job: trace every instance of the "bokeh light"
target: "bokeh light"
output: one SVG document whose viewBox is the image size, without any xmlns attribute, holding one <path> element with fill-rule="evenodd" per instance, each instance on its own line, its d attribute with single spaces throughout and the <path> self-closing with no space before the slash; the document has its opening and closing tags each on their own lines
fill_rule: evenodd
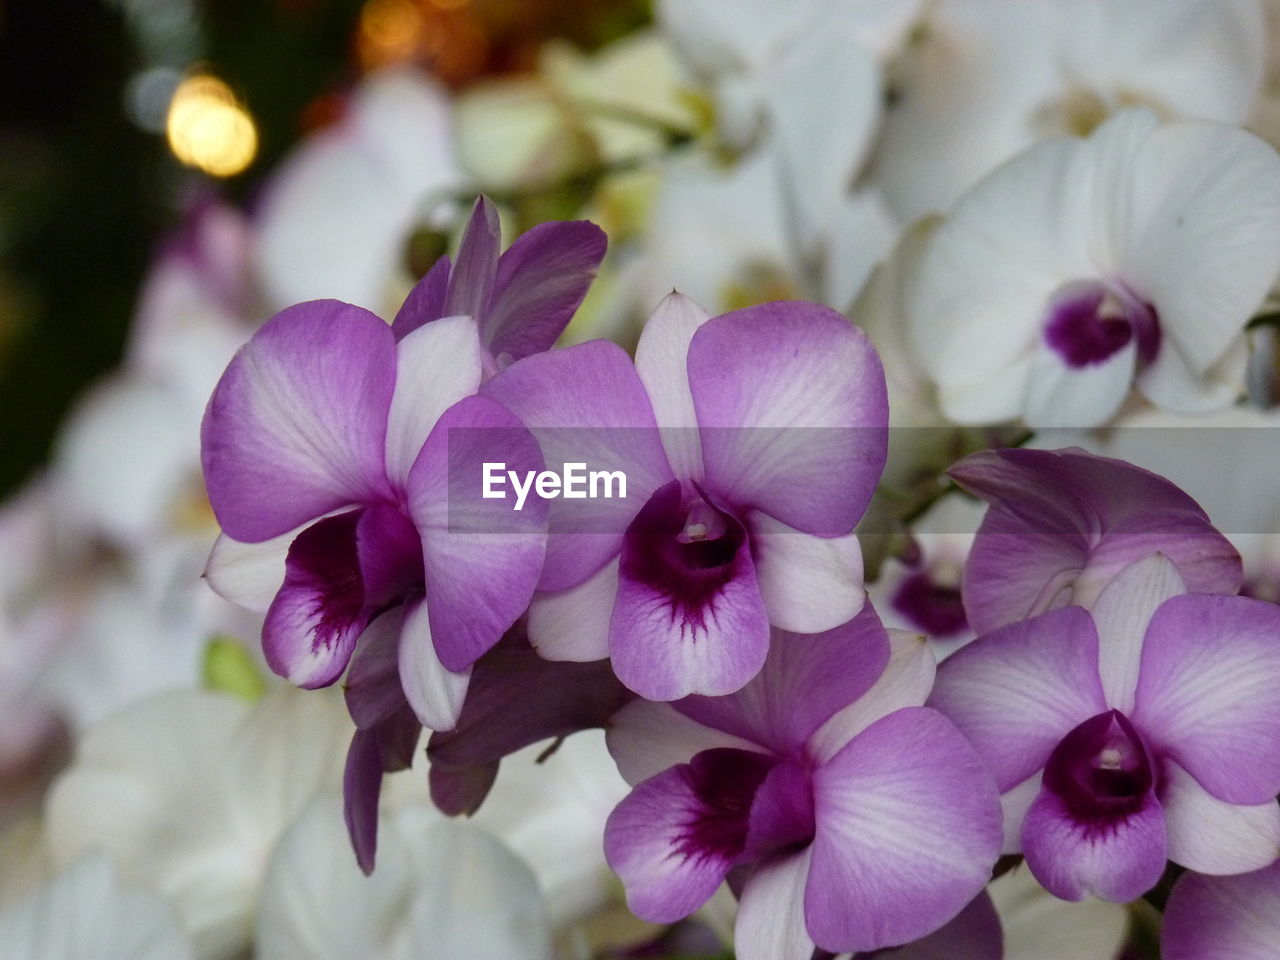
<svg viewBox="0 0 1280 960">
<path fill-rule="evenodd" d="M 252 117 L 222 80 L 207 74 L 197 74 L 184 79 L 175 91 L 169 107 L 166 132 L 171 151 L 183 164 L 195 167 L 215 177 L 229 177 L 244 171 L 254 159 L 258 148 L 258 132 Z"/>
</svg>

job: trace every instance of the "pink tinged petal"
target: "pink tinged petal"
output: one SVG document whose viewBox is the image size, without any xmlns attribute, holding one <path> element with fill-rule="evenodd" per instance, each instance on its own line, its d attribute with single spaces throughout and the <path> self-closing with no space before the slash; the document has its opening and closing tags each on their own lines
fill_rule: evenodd
<svg viewBox="0 0 1280 960">
<path fill-rule="evenodd" d="M 1197 503 L 1168 480 L 1124 462 L 1095 456 L 1076 449 L 1049 451 L 1019 449 L 982 452 L 964 459 L 948 471 L 962 487 L 991 504 L 966 565 L 964 593 L 969 622 L 979 634 L 1071 602 L 1090 606 L 1109 578 L 1131 563 L 1158 551 L 1168 556 L 1191 592 L 1235 593 L 1240 583 L 1240 558 L 1233 547 L 1212 525 Z"/>
<path fill-rule="evenodd" d="M 293 306 L 276 315 L 235 355 L 212 395 L 202 425 L 202 461 L 211 504 L 225 533 L 238 540 L 255 543 L 275 537 L 340 507 L 380 499 L 388 492 L 384 463 L 384 446 L 396 366 L 394 339 L 387 325 L 371 312 L 336 301 L 316 301 Z"/>
<path fill-rule="evenodd" d="M 1163 814 L 1154 792 L 1155 774 L 1144 743 L 1132 724 L 1118 711 L 1108 711 L 1087 720 L 1068 733 L 1055 748 L 1045 768 L 1042 790 L 1029 809 L 1022 826 L 1022 846 L 1029 868 L 1046 889 L 1060 898 L 1075 901 L 1089 895 L 1116 902 L 1128 902 L 1152 887 L 1163 873 L 1166 856 L 1166 833 Z"/>
<path fill-rule="evenodd" d="M 891 629 L 886 631 L 889 641 L 889 659 L 882 672 L 867 691 L 836 713 L 813 734 L 808 745 L 809 752 L 816 762 L 825 763 L 861 732 L 877 720 L 904 707 L 916 707 L 925 705 L 934 686 L 938 662 L 927 637 L 906 631 Z M 859 620 L 866 616 L 865 609 Z"/>
<path fill-rule="evenodd" d="M 687 917 L 710 898 L 743 852 L 747 834 L 747 817 L 752 797 L 775 761 L 759 753 L 714 749 L 697 755 L 691 762 L 670 769 L 637 785 L 609 816 L 605 830 L 605 857 L 626 888 L 628 906 L 636 916 L 654 923 L 670 923 Z"/>
<path fill-rule="evenodd" d="M 1119 903 L 1134 900 L 1153 887 L 1160 879 L 1166 864 L 1166 838 L 1164 818 L 1159 804 L 1150 795 L 1139 809 L 1100 828 L 1081 822 L 1070 813 L 1060 796 L 1043 789 L 1027 813 L 1022 830 L 1022 850 L 1029 868 L 1046 890 L 1063 900 L 1078 901 L 1088 896 Z"/>
<path fill-rule="evenodd" d="M 807 848 L 797 853 L 780 855 L 762 862 L 754 868 L 742 892 L 734 931 L 735 955 L 739 960 L 810 960 L 815 945 L 806 928 L 804 916 L 805 889 L 812 852 Z"/>
<path fill-rule="evenodd" d="M 755 793 L 750 809 L 744 856 L 754 860 L 777 852 L 798 849 L 809 844 L 814 834 L 814 807 L 809 770 L 807 764 L 795 759 L 784 759 L 771 769 Z"/>
<path fill-rule="evenodd" d="M 436 653 L 448 671 L 461 671 L 494 645 L 527 607 L 542 570 L 546 539 L 546 503 L 537 497 L 525 502 L 521 510 L 515 510 L 515 496 L 508 487 L 503 498 L 484 498 L 483 464 L 498 461 L 521 473 L 542 470 L 542 459 L 534 439 L 512 414 L 493 401 L 479 396 L 466 398 L 448 410 L 433 429 L 409 477 L 409 507 L 422 541 L 427 606 Z"/>
<path fill-rule="evenodd" d="M 263 628 L 263 651 L 272 670 L 300 687 L 317 688 L 334 682 L 346 668 L 357 639 L 368 622 L 356 542 L 361 510 L 318 521 L 299 535 L 290 548 L 286 564 L 285 581 L 267 613 Z"/>
<path fill-rule="evenodd" d="M 890 662 L 890 641 L 873 608 L 868 604 L 854 620 L 821 634 L 803 635 L 775 631 L 765 666 L 752 682 L 733 696 L 718 698 L 692 697 L 675 704 L 677 710 L 699 722 L 785 753 L 801 750 L 821 725 L 871 692 Z"/>
<path fill-rule="evenodd" d="M 710 319 L 709 313 L 690 298 L 673 291 L 661 301 L 650 316 L 641 333 L 635 354 L 636 370 L 652 403 L 655 417 L 662 432 L 662 441 L 673 471 L 678 477 L 702 481 L 703 477 L 701 446 L 687 366 L 689 346 L 695 332 Z"/>
<path fill-rule="evenodd" d="M 609 722 L 606 728 L 606 743 L 622 777 L 629 783 L 634 785 L 677 765 L 687 763 L 698 753 L 718 748 L 727 748 L 765 752 L 761 745 L 703 724 L 681 713 L 672 704 L 636 699 L 621 709 Z"/>
<path fill-rule="evenodd" d="M 551 348 L 568 324 L 584 298 L 606 252 L 607 237 L 599 227 L 587 221 L 541 223 L 518 238 L 500 258 L 490 301 L 480 320 L 483 340 L 499 366 Z"/>
<path fill-rule="evenodd" d="M 752 547 L 761 593 L 772 624 L 784 630 L 801 633 L 821 632 L 853 619 L 862 608 L 865 598 L 861 547 L 855 533 L 829 539 L 805 534 L 755 510 L 748 519 Z"/>
<path fill-rule="evenodd" d="M 1129 715 L 1133 712 L 1143 645 L 1147 627 L 1157 608 L 1171 597 L 1185 592 L 1185 586 L 1176 568 L 1166 556 L 1157 553 L 1126 567 L 1104 588 L 1093 606 L 1092 614 L 1099 639 L 1099 669 L 1106 701 L 1112 708 Z"/>
<path fill-rule="evenodd" d="M 904 946 L 876 955 L 878 960 L 996 960 L 1004 958 L 1004 937 L 1000 917 L 985 890 L 951 921 L 933 933 Z"/>
<path fill-rule="evenodd" d="M 578 586 L 561 591 L 536 593 L 531 603 L 528 618 L 529 639 L 540 655 L 550 660 L 583 662 L 605 659 L 609 656 L 609 629 L 618 590 L 619 560 L 613 560 Z"/>
<path fill-rule="evenodd" d="M 560 590 L 575 586 L 594 574 L 620 551 L 623 531 L 655 490 L 672 479 L 649 400 L 629 357 L 619 346 L 605 341 L 595 341 L 522 359 L 485 384 L 481 392 L 506 406 L 534 432 L 550 470 L 569 462 L 584 463 L 587 471 L 622 471 L 627 479 L 627 497 L 552 500 L 550 510 L 551 537 L 540 590 Z"/>
<path fill-rule="evenodd" d="M 445 316 L 445 303 L 452 266 L 449 256 L 441 255 L 427 273 L 409 293 L 393 321 L 392 329 L 398 341 L 425 324 Z"/>
<path fill-rule="evenodd" d="M 778 302 L 740 310 L 710 320 L 695 333 L 688 352 L 689 380 L 699 423 L 707 484 L 732 504 L 757 508 L 804 532 L 824 536 L 847 535 L 863 513 L 883 470 L 887 449 L 887 390 L 881 362 L 864 334 L 832 309 L 804 302 Z"/>
<path fill-rule="evenodd" d="M 1232 805 L 1219 800 L 1199 786 L 1188 773 L 1175 763 L 1167 762 L 1160 794 L 1168 835 L 1168 859 L 1199 873 L 1218 875 L 1245 873 L 1266 867 L 1280 858 L 1280 805 L 1274 799 L 1258 805 Z"/>
<path fill-rule="evenodd" d="M 413 332 L 397 343 L 397 377 L 387 426 L 386 457 L 388 477 L 401 488 L 406 484 L 409 473 L 433 428 L 449 407 L 476 392 L 481 380 L 481 349 L 476 323 L 468 316 L 448 316 Z"/>
<path fill-rule="evenodd" d="M 1265 869 L 1247 874 L 1222 878 L 1186 874 L 1176 883 L 1167 904 L 1161 937 L 1161 955 L 1167 960 L 1274 960 L 1280 937 L 1280 862 Z"/>
<path fill-rule="evenodd" d="M 1280 794 L 1280 701 L 1274 693 L 1280 686 L 1280 607 L 1250 598 L 1191 594 L 1170 598 L 1155 612 L 1145 637 L 1133 722 L 1152 742 L 1157 750 L 1179 763 L 1212 795 L 1229 803 L 1260 804 Z"/>
<path fill-rule="evenodd" d="M 440 661 L 433 643 L 427 604 L 420 600 L 408 604 L 398 652 L 399 675 L 404 695 L 423 726 L 430 730 L 450 730 L 456 725 L 461 712 L 472 670 L 469 666 L 460 671 L 449 671 Z"/>
<path fill-rule="evenodd" d="M 344 687 L 345 702 L 352 719 L 359 729 L 368 729 L 389 718 L 406 703 L 399 675 L 399 641 L 405 618 L 405 609 L 401 606 L 384 613 L 372 621 L 360 637 Z"/>
<path fill-rule="evenodd" d="M 466 315 L 478 319 L 486 308 L 489 301 L 496 273 L 501 243 L 501 231 L 497 210 L 487 197 L 481 196 L 477 200 L 462 236 L 451 274 L 445 302 L 444 314 L 450 316 Z"/>
<path fill-rule="evenodd" d="M 621 557 L 618 593 L 610 624 L 610 654 L 617 676 L 633 691 L 651 700 L 673 700 L 693 694 L 716 696 L 738 691 L 760 671 L 769 649 L 769 626 L 745 533 L 735 518 L 707 502 L 707 522 L 722 526 L 722 537 L 681 542 L 687 516 L 679 482 L 673 480 L 650 499 L 628 528 Z"/>
<path fill-rule="evenodd" d="M 955 727 L 934 710 L 907 707 L 872 724 L 813 775 L 817 830 L 806 894 L 806 926 L 819 946 L 834 952 L 879 950 L 925 936 L 955 917 L 986 885 L 1001 844 L 1000 810 L 996 788 L 977 755 Z"/>
<path fill-rule="evenodd" d="M 299 528 L 260 543 L 241 543 L 222 533 L 215 542 L 204 571 L 204 576 L 210 588 L 221 597 L 257 613 L 266 612 L 284 580 L 286 558 L 289 547 L 303 529 Z"/>
<path fill-rule="evenodd" d="M 1002 792 L 1013 788 L 1043 766 L 1062 737 L 1081 722 L 1107 710 L 1098 669 L 1098 640 L 1091 616 L 1080 607 L 1067 607 L 1009 626 L 980 638 L 941 664 L 929 704 L 947 715 L 968 737 L 989 766 Z"/>
</svg>

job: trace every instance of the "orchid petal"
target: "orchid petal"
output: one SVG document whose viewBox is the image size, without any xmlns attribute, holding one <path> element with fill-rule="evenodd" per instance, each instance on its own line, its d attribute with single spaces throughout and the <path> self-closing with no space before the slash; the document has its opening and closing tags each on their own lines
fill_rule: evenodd
<svg viewBox="0 0 1280 960">
<path fill-rule="evenodd" d="M 393 320 L 392 329 L 398 341 L 423 325 L 446 316 L 444 312 L 449 280 L 452 270 L 452 262 L 446 253 L 440 256 L 422 278 L 411 290 Z"/>
<path fill-rule="evenodd" d="M 997 630 L 962 649 L 942 663 L 929 704 L 944 713 L 964 732 L 990 767 L 1002 792 L 1011 789 L 1043 766 L 1062 737 L 1079 724 L 1107 709 L 1099 676 L 1097 634 L 1089 614 L 1078 607 L 1067 607 Z"/>
<path fill-rule="evenodd" d="M 395 378 L 394 338 L 386 324 L 371 313 L 337 301 L 318 301 L 296 305 L 274 316 L 234 357 L 213 393 L 202 426 L 202 461 L 211 504 L 225 532 L 239 541 L 256 542 L 271 539 L 341 506 L 379 499 L 386 491 L 384 456 L 387 417 Z"/>
<path fill-rule="evenodd" d="M 1158 883 L 1166 863 L 1166 838 L 1164 816 L 1153 795 L 1148 795 L 1140 808 L 1122 819 L 1111 819 L 1101 826 L 1077 819 L 1059 796 L 1045 787 L 1032 804 L 1023 823 L 1021 842 L 1026 862 L 1038 880 L 1051 893 L 1064 900 L 1079 901 L 1089 895 L 1121 904 L 1137 898 Z"/>
<path fill-rule="evenodd" d="M 711 318 L 707 311 L 688 297 L 673 291 L 659 303 L 644 326 L 635 353 L 636 370 L 650 399 L 670 465 L 679 478 L 702 481 L 703 476 L 701 449 L 687 366 L 690 343 L 696 331 Z"/>
<path fill-rule="evenodd" d="M 585 463 L 587 470 L 622 471 L 627 478 L 626 497 L 553 501 L 549 510 L 551 535 L 540 590 L 559 590 L 575 586 L 595 573 L 618 553 L 626 526 L 652 493 L 672 478 L 648 398 L 629 358 L 620 347 L 605 341 L 594 341 L 521 359 L 484 385 L 481 393 L 503 404 L 534 432 L 550 470 L 568 462 Z"/>
<path fill-rule="evenodd" d="M 1169 761 L 1165 766 L 1160 798 L 1168 833 L 1168 859 L 1199 873 L 1217 875 L 1244 873 L 1264 868 L 1280 858 L 1280 805 L 1274 799 L 1258 805 L 1236 805 L 1223 802 L 1205 790 L 1178 764 Z"/>
<path fill-rule="evenodd" d="M 699 752 L 719 748 L 765 751 L 761 745 L 702 723 L 680 712 L 673 704 L 637 699 L 622 708 L 609 722 L 606 729 L 607 746 L 625 781 L 634 785 L 682 763 L 687 763 Z"/>
<path fill-rule="evenodd" d="M 1144 642 L 1133 721 L 1151 742 L 1186 769 L 1210 793 L 1225 802 L 1250 805 L 1263 803 L 1280 793 L 1280 704 L 1274 694 L 1280 686 L 1280 649 L 1274 640 L 1280 633 L 1280 607 L 1250 598 L 1189 594 L 1168 599 L 1153 615 Z"/>
<path fill-rule="evenodd" d="M 731 504 L 754 507 L 806 533 L 835 537 L 849 533 L 865 509 L 886 461 L 888 412 L 885 377 L 878 357 L 864 334 L 833 310 L 812 303 L 784 302 L 751 307 L 718 317 L 701 326 L 691 340 L 688 358 L 689 379 L 700 430 L 707 485 Z"/>
<path fill-rule="evenodd" d="M 461 671 L 492 646 L 526 609 L 542 570 L 546 539 L 546 502 L 537 497 L 516 511 L 514 494 L 507 490 L 503 498 L 485 498 L 482 468 L 485 462 L 501 462 L 521 473 L 541 470 L 542 458 L 533 437 L 510 412 L 488 398 L 476 396 L 458 402 L 441 417 L 426 442 L 409 477 L 409 509 L 421 537 L 431 635 L 441 663 L 450 671 Z M 418 336 L 441 324 L 432 324 L 411 336 Z"/>
<path fill-rule="evenodd" d="M 528 623 L 529 640 L 542 656 L 550 660 L 586 662 L 608 658 L 610 625 L 619 584 L 619 561 L 614 559 L 581 584 L 562 591 L 537 593 L 531 602 Z"/>
<path fill-rule="evenodd" d="M 747 518 L 760 589 L 771 624 L 784 630 L 800 633 L 815 633 L 831 629 L 854 618 L 865 603 L 861 546 L 855 534 L 826 538 L 804 534 L 756 510 Z"/>
<path fill-rule="evenodd" d="M 257 543 L 242 543 L 222 533 L 215 542 L 204 570 L 204 576 L 210 588 L 221 597 L 257 613 L 265 613 L 284 581 L 287 554 L 290 546 L 304 528 L 296 528 L 277 537 Z"/>
<path fill-rule="evenodd" d="M 424 727 L 430 730 L 451 730 L 456 724 L 461 712 L 472 670 L 470 665 L 459 671 L 451 671 L 444 667 L 435 651 L 427 602 L 419 600 L 408 605 L 399 647 L 399 674 L 405 696 Z"/>
<path fill-rule="evenodd" d="M 489 302 L 501 248 L 501 230 L 497 210 L 487 197 L 481 195 L 476 201 L 461 238 L 458 252 L 452 267 L 444 308 L 444 316 L 466 315 L 475 318 L 482 316 Z"/>
<path fill-rule="evenodd" d="M 806 928 L 804 910 L 806 885 L 810 867 L 811 853 L 806 849 L 798 853 L 780 855 L 757 865 L 752 871 L 742 891 L 734 933 L 735 955 L 740 960 L 810 960 L 815 945 Z"/>
<path fill-rule="evenodd" d="M 1275 908 L 1280 899 L 1280 862 L 1250 874 L 1219 878 L 1186 873 L 1176 884 L 1169 898 L 1161 935 L 1161 955 L 1169 960 L 1274 960 L 1276 943 L 1280 941 L 1280 915 Z"/>
<path fill-rule="evenodd" d="M 953 918 L 986 886 L 1001 843 L 1000 811 L 996 789 L 974 749 L 943 716 L 927 708 L 905 708 L 875 722 L 814 773 L 813 783 L 817 829 L 806 893 L 806 926 L 819 946 L 832 951 L 869 951 L 900 944 L 928 934 Z"/>
</svg>

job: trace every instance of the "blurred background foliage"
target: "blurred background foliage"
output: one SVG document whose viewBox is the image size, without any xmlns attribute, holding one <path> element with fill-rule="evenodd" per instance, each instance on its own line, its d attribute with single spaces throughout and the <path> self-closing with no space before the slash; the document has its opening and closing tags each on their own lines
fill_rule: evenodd
<svg viewBox="0 0 1280 960">
<path fill-rule="evenodd" d="M 648 0 L 43 0 L 0 0 L 0 496 L 10 493 L 47 459 L 57 426 L 86 384 L 118 364 L 143 274 L 158 238 L 175 225 L 184 206 L 215 181 L 219 192 L 251 210 L 257 184 L 299 137 L 336 117 L 340 92 L 367 70 L 408 61 L 427 68 L 457 91 L 488 77 L 532 70 L 546 41 L 559 38 L 589 52 L 649 21 Z M 170 101 L 183 78 L 197 71 L 214 76 L 252 141 L 217 180 L 179 162 L 165 128 Z"/>
</svg>

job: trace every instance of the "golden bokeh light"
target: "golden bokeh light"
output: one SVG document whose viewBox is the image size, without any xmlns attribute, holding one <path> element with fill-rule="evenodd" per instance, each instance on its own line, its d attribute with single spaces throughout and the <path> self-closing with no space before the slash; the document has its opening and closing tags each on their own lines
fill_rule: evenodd
<svg viewBox="0 0 1280 960">
<path fill-rule="evenodd" d="M 196 74 L 183 80 L 173 94 L 167 115 L 166 132 L 171 150 L 181 162 L 217 177 L 231 177 L 247 168 L 258 151 L 258 134 L 253 119 L 222 80 L 207 74 Z"/>
</svg>

